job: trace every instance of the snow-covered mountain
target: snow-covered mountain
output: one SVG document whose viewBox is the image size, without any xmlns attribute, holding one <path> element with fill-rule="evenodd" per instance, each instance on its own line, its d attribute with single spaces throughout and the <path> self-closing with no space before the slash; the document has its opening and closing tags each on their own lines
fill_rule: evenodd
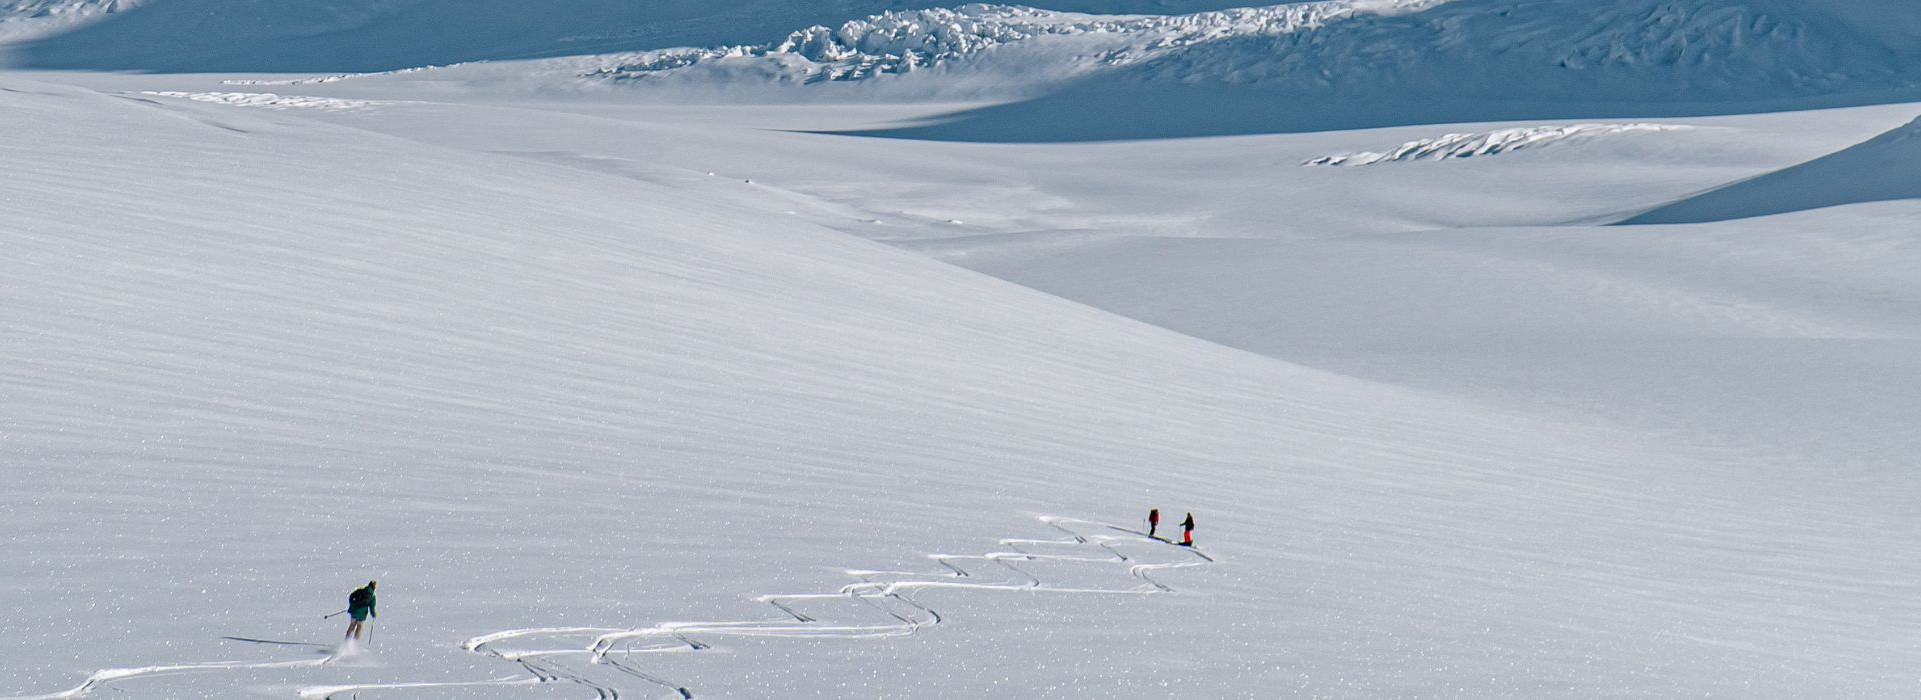
<svg viewBox="0 0 1921 700">
<path fill-rule="evenodd" d="M 1697 112 L 1741 104 L 1785 106 L 1896 99 L 1921 87 L 1921 5 L 1895 0 L 1837 3 L 1807 0 L 1335 0 L 1181 13 L 1197 3 L 1085 3 L 1093 7 L 1029 7 L 977 4 L 890 9 L 857 0 L 800 3 L 582 2 L 564 12 L 526 3 L 450 3 L 440 0 L 393 0 L 317 3 L 157 0 L 139 5 L 93 0 L 14 0 L 3 16 L 73 15 L 99 18 L 65 33 L 16 47 L 16 61 L 35 66 L 259 71 L 389 70 L 469 60 L 650 49 L 586 62 L 585 79 L 689 84 L 850 81 L 900 82 L 916 71 L 938 73 L 888 93 L 939 95 L 960 77 L 986 75 L 1008 96 L 1071 92 L 1046 112 L 1072 112 L 1091 99 L 1113 107 L 1138 90 L 1168 90 L 1221 107 L 1224 89 L 1239 101 L 1214 112 L 1299 123 L 1289 104 L 1325 102 L 1344 119 L 1407 121 L 1424 109 L 1448 120 L 1466 119 L 1461 104 L 1558 105 L 1668 105 L 1668 109 Z M 1122 14 L 1143 8 L 1170 14 Z"/>
<path fill-rule="evenodd" d="M 566 55 L 562 60 L 497 63 L 443 77 L 433 70 L 412 79 L 521 85 L 523 90 L 618 91 L 659 100 L 741 101 L 990 100 L 1013 103 L 949 116 L 893 135 L 966 140 L 1070 140 L 1265 132 L 1512 119 L 1675 116 L 1891 102 L 1921 97 L 1921 4 L 1892 0 L 1835 3 L 1809 0 L 1341 0 L 1182 12 L 1184 5 L 1091 3 L 1098 7 L 1051 9 L 1005 5 L 882 7 L 866 1 L 725 4 L 588 2 L 565 13 L 525 2 L 453 6 L 441 0 L 296 4 L 255 2 L 208 5 L 211 0 L 162 0 L 131 6 L 39 0 L 15 6 L 15 15 L 55 14 L 94 18 L 35 41 L 14 42 L 11 60 L 29 66 L 268 72 L 391 71 L 473 60 Z M 1129 9 L 1163 9 L 1163 14 L 1126 14 Z"/>
<path fill-rule="evenodd" d="M 12 61 L 36 67 L 113 70 L 303 72 L 376 71 L 477 60 L 573 55 L 763 41 L 811 24 L 832 24 L 889 11 L 934 8 L 944 4 L 935 0 L 569 0 L 558 4 L 495 0 L 334 0 L 327 2 L 286 2 L 278 0 L 8 0 L 0 5 L 0 26 L 54 35 L 21 50 Z M 1055 0 L 1047 6 L 1061 11 L 1181 13 L 1238 6 L 1233 0 Z"/>
<path fill-rule="evenodd" d="M 139 0 L 6 0 L 0 3 L 0 42 L 26 40 L 68 29 L 113 13 L 131 9 Z"/>
<path fill-rule="evenodd" d="M 1316 2 L 1176 15 L 1133 16 L 1069 13 L 1006 5 L 970 4 L 951 9 L 890 12 L 829 27 L 821 25 L 799 30 L 772 44 L 650 52 L 592 74 L 596 76 L 636 78 L 718 63 L 759 60 L 780 65 L 780 78 L 813 82 L 861 80 L 929 68 L 981 69 L 981 63 L 1013 75 L 1016 62 L 1032 75 L 1062 80 L 1094 70 L 1134 65 L 1201 44 L 1228 38 L 1278 36 L 1356 17 L 1415 12 L 1446 0 L 1328 0 Z M 1018 44 L 1027 51 L 994 53 L 996 49 Z"/>
<path fill-rule="evenodd" d="M 626 79 L 720 62 L 779 61 L 787 77 L 808 80 L 860 80 L 927 67 L 990 69 L 1060 80 L 1095 71 L 1113 71 L 1144 83 L 1249 85 L 1291 94 L 1322 92 L 1519 99 L 1667 99 L 1705 102 L 1776 98 L 1904 88 L 1917 84 L 1917 43 L 1909 36 L 1876 33 L 1869 28 L 1912 24 L 1921 13 L 1914 5 L 1851 7 L 1837 13 L 1820 3 L 1767 0 L 1646 1 L 1600 3 L 1560 0 L 1332 0 L 1172 16 L 1087 15 L 992 5 L 888 13 L 831 27 L 814 26 L 765 45 L 654 52 L 596 73 Z M 1044 44 L 1025 51 L 995 51 L 1013 44 Z"/>
<path fill-rule="evenodd" d="M 1901 101 L 1921 94 L 1921 4 L 1897 2 L 1826 3 L 1809 0 L 1636 0 L 1600 3 L 1577 0 L 1456 0 L 1408 8 L 1417 11 L 1365 13 L 1302 31 L 1222 31 L 1163 50 L 1146 51 L 1022 102 L 958 115 L 938 125 L 905 131 L 899 135 L 972 140 L 1064 140 L 1238 133 L 1512 119 L 1689 115 Z M 1051 133 L 1010 133 L 1007 124 L 1052 124 Z"/>
<path fill-rule="evenodd" d="M 74 20 L 92 19 L 95 15 L 128 10 L 139 4 L 139 0 L 8 0 L 0 3 L 0 21 L 11 22 L 23 22 L 35 20 L 59 19 Z"/>
</svg>

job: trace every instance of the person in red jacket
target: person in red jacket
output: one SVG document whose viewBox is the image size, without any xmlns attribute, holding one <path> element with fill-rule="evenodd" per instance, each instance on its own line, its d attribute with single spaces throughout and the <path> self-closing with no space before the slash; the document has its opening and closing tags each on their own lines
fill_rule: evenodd
<svg viewBox="0 0 1921 700">
<path fill-rule="evenodd" d="M 1194 517 L 1190 511 L 1182 523 L 1183 531 L 1183 539 L 1180 544 L 1183 546 L 1193 546 L 1193 531 L 1195 527 Z"/>
<path fill-rule="evenodd" d="M 1150 538 L 1155 538 L 1159 521 L 1160 521 L 1160 514 L 1158 508 L 1150 509 L 1148 520 L 1150 529 L 1148 534 Z"/>
</svg>

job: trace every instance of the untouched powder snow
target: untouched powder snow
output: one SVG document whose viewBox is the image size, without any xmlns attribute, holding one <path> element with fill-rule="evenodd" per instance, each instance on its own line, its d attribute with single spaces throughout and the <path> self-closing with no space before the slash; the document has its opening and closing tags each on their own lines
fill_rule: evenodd
<svg viewBox="0 0 1921 700">
<path fill-rule="evenodd" d="M 1493 155 L 1615 135 L 1680 131 L 1693 128 L 1685 125 L 1663 124 L 1572 124 L 1566 125 L 1513 128 L 1487 132 L 1447 134 L 1439 137 L 1410 141 L 1391 151 L 1383 152 L 1358 152 L 1317 157 L 1304 162 L 1308 166 L 1363 166 L 1384 163 L 1456 159 Z"/>
</svg>

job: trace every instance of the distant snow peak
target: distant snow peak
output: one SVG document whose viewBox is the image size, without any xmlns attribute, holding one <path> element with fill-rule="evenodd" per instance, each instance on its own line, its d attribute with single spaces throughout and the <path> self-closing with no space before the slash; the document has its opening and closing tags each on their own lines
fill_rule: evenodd
<svg viewBox="0 0 1921 700">
<path fill-rule="evenodd" d="M 831 27 L 814 26 L 791 33 L 782 40 L 765 45 L 666 49 L 630 55 L 616 65 L 588 73 L 589 77 L 631 79 L 729 59 L 760 59 L 778 62 L 790 76 L 812 82 L 860 80 L 961 61 L 1005 45 L 1045 37 L 1073 37 L 1087 42 L 1076 57 L 1088 65 L 1127 65 L 1197 43 L 1233 37 L 1281 35 L 1357 15 L 1384 15 L 1420 11 L 1452 0 L 1327 0 L 1320 2 L 1245 8 L 1180 15 L 1096 15 L 1052 11 L 1020 6 L 978 4 L 910 11 L 891 11 Z"/>
<path fill-rule="evenodd" d="M 290 109 L 350 110 L 373 106 L 376 102 L 319 97 L 287 96 L 269 93 L 148 91 L 140 94 L 235 106 L 283 110 Z"/>
<path fill-rule="evenodd" d="M 39 19 L 60 17 L 69 18 L 81 18 L 127 10 L 139 4 L 139 0 L 0 0 L 0 21 L 23 19 Z"/>
<path fill-rule="evenodd" d="M 7 42 L 29 40 L 48 35 L 102 16 L 129 10 L 141 4 L 141 0 L 0 0 L 0 41 Z"/>
<path fill-rule="evenodd" d="M 1609 124 L 1603 123 L 1588 123 L 1514 128 L 1474 133 L 1452 133 L 1437 137 L 1408 142 L 1393 150 L 1384 152 L 1358 152 L 1318 157 L 1302 162 L 1303 166 L 1360 166 L 1411 161 L 1461 159 L 1499 154 L 1620 134 L 1690 130 L 1695 127 L 1685 125 L 1648 123 Z"/>
</svg>

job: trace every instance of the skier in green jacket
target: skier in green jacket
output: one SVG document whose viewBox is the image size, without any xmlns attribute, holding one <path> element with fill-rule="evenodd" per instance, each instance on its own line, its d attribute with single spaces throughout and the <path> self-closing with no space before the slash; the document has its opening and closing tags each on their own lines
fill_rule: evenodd
<svg viewBox="0 0 1921 700">
<path fill-rule="evenodd" d="M 366 586 L 355 590 L 350 594 L 347 611 L 351 619 L 347 629 L 346 638 L 356 640 L 360 639 L 365 619 L 378 616 L 375 610 L 376 601 L 375 592 L 377 581 L 370 581 Z"/>
</svg>

